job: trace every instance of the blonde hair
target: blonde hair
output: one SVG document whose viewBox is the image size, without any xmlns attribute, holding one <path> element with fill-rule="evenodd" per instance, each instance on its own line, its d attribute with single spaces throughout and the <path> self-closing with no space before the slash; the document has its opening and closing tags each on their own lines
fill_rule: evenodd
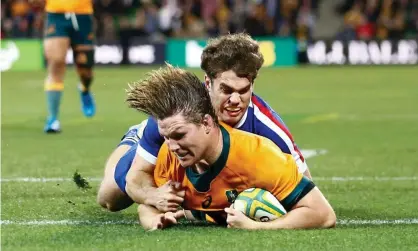
<svg viewBox="0 0 418 251">
<path fill-rule="evenodd" d="M 148 73 L 146 78 L 130 84 L 127 93 L 127 102 L 130 107 L 161 120 L 177 114 L 182 113 L 188 121 L 198 124 L 202 122 L 203 118 L 206 114 L 211 115 L 216 122 L 217 120 L 213 106 L 212 106 L 209 94 L 203 84 L 195 74 L 171 65 L 166 63 L 166 66 Z"/>
</svg>

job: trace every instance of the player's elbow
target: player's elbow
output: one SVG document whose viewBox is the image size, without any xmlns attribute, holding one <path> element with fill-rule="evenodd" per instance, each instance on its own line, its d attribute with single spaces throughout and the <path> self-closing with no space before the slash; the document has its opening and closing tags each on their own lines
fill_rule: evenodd
<svg viewBox="0 0 418 251">
<path fill-rule="evenodd" d="M 140 221 L 141 221 L 141 216 L 145 216 L 144 215 L 147 209 L 147 206 L 143 204 L 139 204 L 138 207 L 138 209 L 137 210 Z"/>
<path fill-rule="evenodd" d="M 139 223 L 143 226 L 144 230 L 149 230 L 149 227 L 145 224 L 144 223 L 144 219 L 146 216 L 145 217 L 146 211 L 146 206 L 142 204 L 141 203 L 138 207 L 137 211 L 138 213 Z"/>
</svg>

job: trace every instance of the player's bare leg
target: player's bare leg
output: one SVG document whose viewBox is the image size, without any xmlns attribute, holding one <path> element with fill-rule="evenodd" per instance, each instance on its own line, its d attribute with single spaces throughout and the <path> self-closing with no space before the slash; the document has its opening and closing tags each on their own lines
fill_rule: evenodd
<svg viewBox="0 0 418 251">
<path fill-rule="evenodd" d="M 133 201 L 124 193 L 120 189 L 116 183 L 114 177 L 115 169 L 117 164 L 121 158 L 132 146 L 126 145 L 119 145 L 114 151 L 109 158 L 106 164 L 105 169 L 104 178 L 100 186 L 97 197 L 97 202 L 104 208 L 108 210 L 113 212 L 121 210 L 126 208 L 133 204 Z"/>
<path fill-rule="evenodd" d="M 49 38 L 45 38 L 44 43 L 44 51 L 48 66 L 47 68 L 48 72 L 44 87 L 46 93 L 47 99 L 48 115 L 46 124 L 44 130 L 47 133 L 57 133 L 61 130 L 58 118 L 62 92 L 64 88 L 64 78 L 66 67 L 65 59 L 70 43 L 69 38 L 65 37 L 51 37 Z"/>
<path fill-rule="evenodd" d="M 125 190 L 124 185 L 119 181 L 127 179 L 124 177 L 130 168 L 131 165 L 136 154 L 136 147 L 146 125 L 146 120 L 137 125 L 131 126 L 122 138 L 117 148 L 112 153 L 108 159 L 105 167 L 104 178 L 100 186 L 97 197 L 97 203 L 110 211 L 118 211 L 126 208 L 133 204 L 133 200 L 121 189 Z M 116 170 L 117 166 L 121 169 Z M 118 179 L 119 186 L 117 183 L 116 179 Z M 117 171 L 117 175 L 115 175 L 115 171 Z"/>
<path fill-rule="evenodd" d="M 73 49 L 74 57 L 74 61 L 76 65 L 78 74 L 80 79 L 80 83 L 78 87 L 80 91 L 80 95 L 83 114 L 87 117 L 91 117 L 95 115 L 95 111 L 96 111 L 94 99 L 90 89 L 93 79 L 94 54 L 94 45 L 76 45 Z"/>
</svg>

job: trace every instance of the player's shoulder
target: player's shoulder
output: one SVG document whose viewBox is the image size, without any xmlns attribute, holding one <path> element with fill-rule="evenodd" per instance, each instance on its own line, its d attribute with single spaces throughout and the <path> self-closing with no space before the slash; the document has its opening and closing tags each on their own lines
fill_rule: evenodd
<svg viewBox="0 0 418 251">
<path fill-rule="evenodd" d="M 271 112 L 275 112 L 275 110 L 269 105 L 267 101 L 266 101 L 261 97 L 258 95 L 254 93 L 253 92 L 251 99 L 251 108 L 252 106 L 255 110 L 259 110 L 264 112 L 268 111 Z"/>
<path fill-rule="evenodd" d="M 229 128 L 230 142 L 230 148 L 227 162 L 227 166 L 236 173 L 240 175 L 253 175 L 254 168 L 268 168 L 264 170 L 267 170 L 271 167 L 271 163 L 274 163 L 278 165 L 288 162 L 287 157 L 280 149 L 280 148 L 269 139 L 261 136 L 236 129 L 232 128 Z"/>
<path fill-rule="evenodd" d="M 236 129 L 224 124 L 221 125 L 228 131 L 230 139 L 230 151 L 233 156 L 239 156 L 240 158 L 249 159 L 256 157 L 256 153 L 268 151 L 278 147 L 269 139 L 265 137 L 255 134 L 241 130 Z"/>
<path fill-rule="evenodd" d="M 158 124 L 156 119 L 150 116 L 145 120 L 147 121 L 144 127 L 145 132 L 146 136 L 151 137 L 155 137 L 159 139 L 161 136 L 158 129 Z"/>
<path fill-rule="evenodd" d="M 264 124 L 270 124 L 268 123 L 279 124 L 284 124 L 284 123 L 278 112 L 277 112 L 263 99 L 255 94 L 253 94 L 251 100 L 250 106 L 254 115 L 252 118 Z"/>
<path fill-rule="evenodd" d="M 162 144 L 159 150 L 157 158 L 157 163 L 164 163 L 167 165 L 175 165 L 177 160 L 173 153 L 170 151 L 167 144 Z"/>
<path fill-rule="evenodd" d="M 265 101 L 260 97 L 255 94 L 253 94 L 251 101 L 251 107 L 252 116 L 248 116 L 254 121 L 250 121 L 246 122 L 256 125 L 254 134 L 255 133 L 272 139 L 276 138 L 278 134 L 281 138 L 285 136 L 293 140 L 293 138 L 288 128 L 278 113 Z"/>
</svg>

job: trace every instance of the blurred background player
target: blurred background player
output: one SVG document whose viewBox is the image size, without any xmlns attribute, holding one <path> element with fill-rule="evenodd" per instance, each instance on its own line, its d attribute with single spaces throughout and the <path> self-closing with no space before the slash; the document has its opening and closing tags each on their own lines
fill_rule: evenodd
<svg viewBox="0 0 418 251">
<path fill-rule="evenodd" d="M 47 133 L 56 133 L 61 131 L 59 119 L 59 111 L 62 94 L 64 87 L 64 78 L 66 67 L 66 57 L 68 49 L 72 47 L 74 60 L 80 80 L 78 87 L 80 93 L 82 112 L 87 117 L 92 117 L 95 113 L 95 103 L 90 89 L 93 77 L 92 69 L 94 64 L 94 45 L 93 18 L 93 0 L 47 0 L 42 2 L 45 4 L 46 18 L 44 32 L 44 51 L 48 66 L 48 73 L 44 87 L 46 94 L 47 101 L 48 115 L 44 131 Z M 34 0 L 33 2 L 38 4 L 43 1 Z"/>
</svg>

